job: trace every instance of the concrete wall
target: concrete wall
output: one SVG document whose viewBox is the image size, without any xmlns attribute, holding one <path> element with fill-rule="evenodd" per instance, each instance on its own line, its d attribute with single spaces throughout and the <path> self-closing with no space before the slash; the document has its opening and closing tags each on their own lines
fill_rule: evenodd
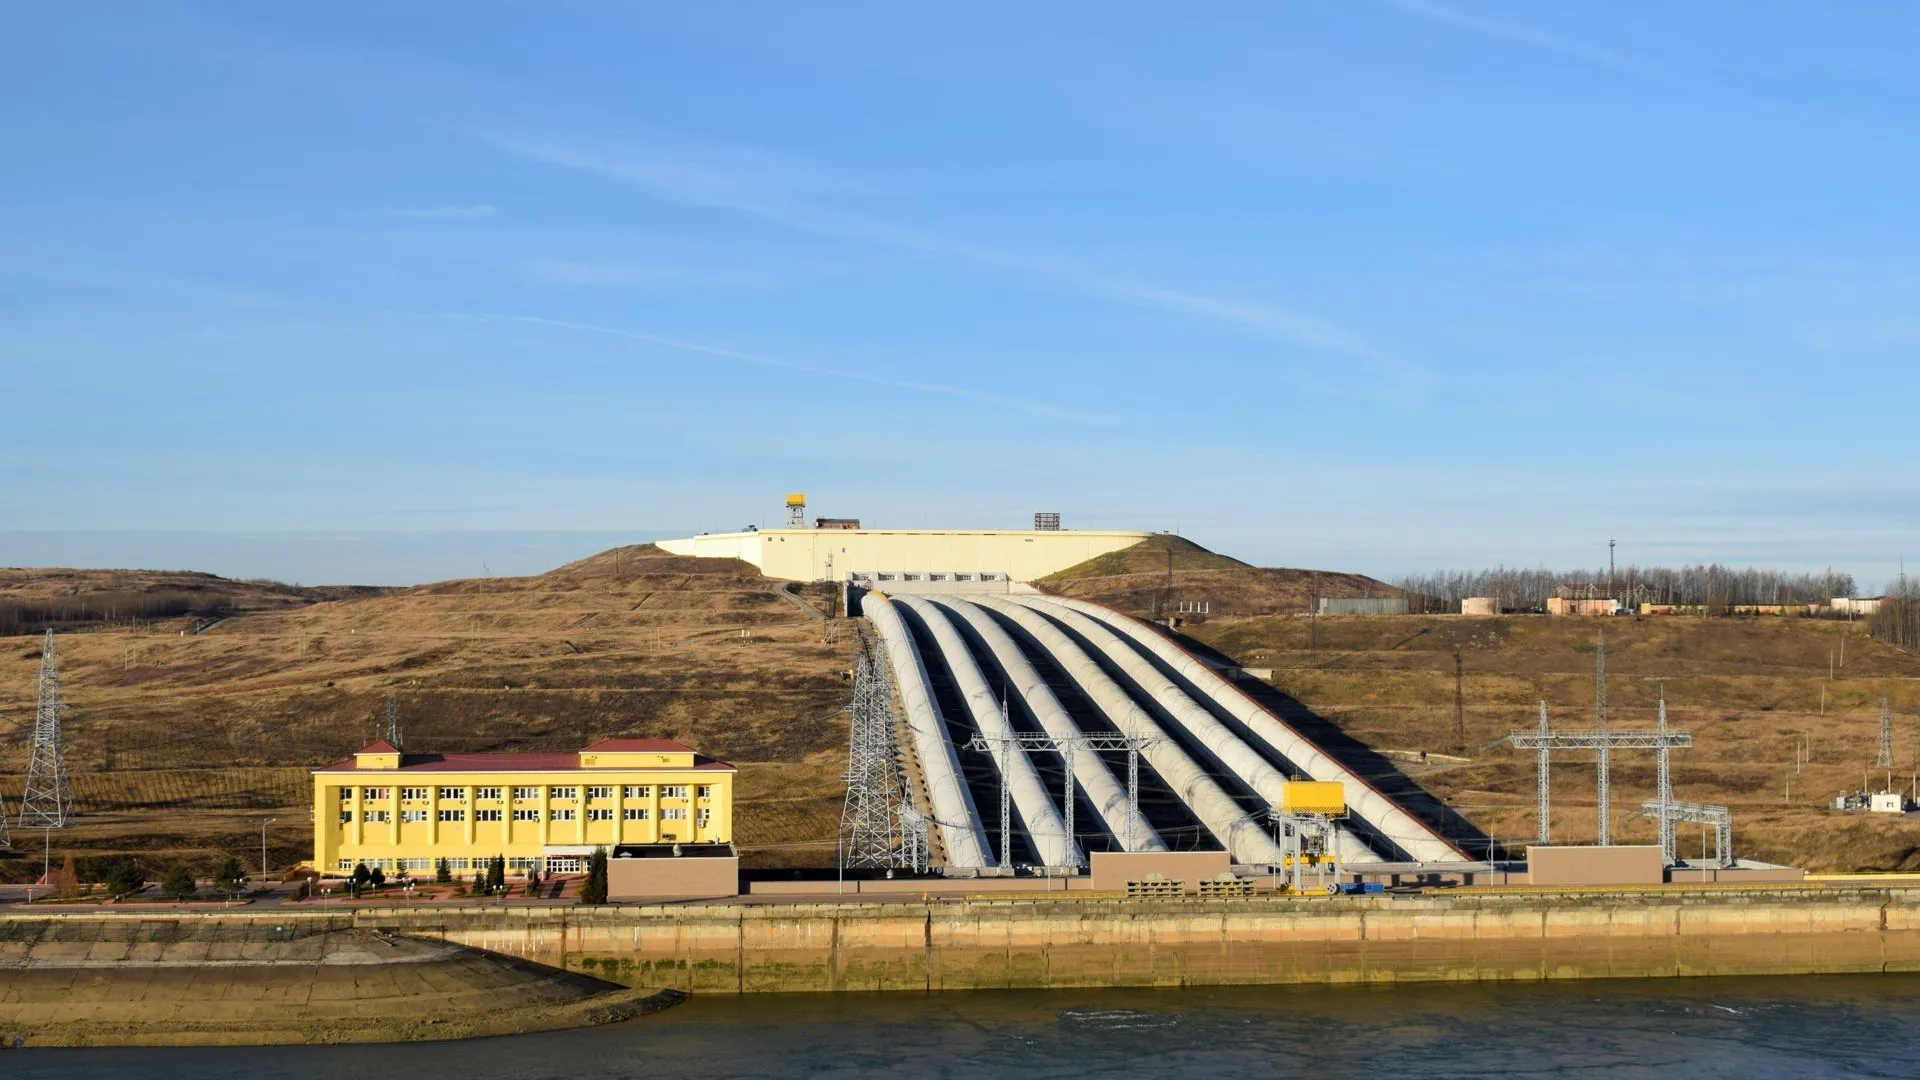
<svg viewBox="0 0 1920 1080">
<path fill-rule="evenodd" d="M 1662 849 L 1657 845 L 1568 846 L 1530 845 L 1527 850 L 1529 882 L 1534 885 L 1568 886 L 1581 885 L 1641 885 L 1660 884 L 1664 879 L 1665 866 Z"/>
<path fill-rule="evenodd" d="M 608 898 L 615 901 L 693 899 L 707 899 L 736 896 L 739 891 L 739 859 L 735 857 L 709 857 L 704 855 L 675 858 L 614 858 L 608 860 Z"/>
<path fill-rule="evenodd" d="M 797 581 L 844 580 L 850 572 L 931 573 L 1002 573 L 1017 581 L 1030 581 L 1106 553 L 1130 547 L 1148 538 L 1149 533 L 1126 531 L 822 530 L 812 529 L 772 529 L 757 532 L 714 534 L 656 542 L 664 550 L 679 555 L 740 558 L 756 566 L 768 577 Z M 889 583 L 877 580 L 874 587 L 886 592 Z"/>
<path fill-rule="evenodd" d="M 1154 874 L 1182 883 L 1184 893 L 1196 893 L 1199 880 L 1217 878 L 1232 871 L 1228 852 L 1164 852 L 1097 852 L 1090 855 L 1090 877 L 1093 890 L 1105 892 L 1124 892 L 1128 882 L 1144 880 Z"/>
<path fill-rule="evenodd" d="M 445 940 L 634 985 L 717 992 L 952 989 L 1447 981 L 1920 971 L 1920 888 L 1780 887 L 1772 889 L 1664 888 L 1603 895 L 1530 891 L 1415 896 L 1221 900 L 992 899 L 886 903 L 784 904 L 715 903 L 668 907 L 508 907 L 363 910 L 353 914 L 354 925 Z M 145 911 L 117 917 L 130 922 L 264 920 L 275 925 L 330 916 L 285 909 L 254 914 L 169 916 Z M 0 917 L 0 939 L 10 919 L 47 919 L 39 915 Z M 116 916 L 72 916 L 76 923 Z"/>
</svg>

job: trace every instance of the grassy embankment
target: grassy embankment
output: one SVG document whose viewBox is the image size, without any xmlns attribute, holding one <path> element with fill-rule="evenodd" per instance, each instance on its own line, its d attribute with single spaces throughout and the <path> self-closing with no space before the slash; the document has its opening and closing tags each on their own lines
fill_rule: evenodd
<svg viewBox="0 0 1920 1080">
<path fill-rule="evenodd" d="M 1887 783 L 1886 772 L 1868 769 L 1878 752 L 1880 701 L 1890 698 L 1896 719 L 1894 786 L 1911 786 L 1920 733 L 1920 657 L 1871 640 L 1862 624 L 1821 620 L 1752 618 L 1353 617 L 1306 619 L 1308 595 L 1317 586 L 1321 595 L 1391 594 L 1381 583 L 1339 575 L 1248 567 L 1171 537 L 1085 564 L 1046 581 L 1055 591 L 1097 600 L 1148 616 L 1166 594 L 1166 549 L 1175 549 L 1174 600 L 1221 596 L 1211 616 L 1182 626 L 1194 639 L 1253 669 L 1271 669 L 1276 702 L 1326 722 L 1325 732 L 1392 755 L 1395 767 L 1496 837 L 1522 844 L 1535 836 L 1533 756 L 1488 743 L 1536 722 L 1537 702 L 1546 699 L 1556 726 L 1593 726 L 1595 642 L 1603 629 L 1607 640 L 1609 717 L 1613 726 L 1652 727 L 1663 689 L 1672 725 L 1693 731 L 1695 748 L 1673 752 L 1676 797 L 1734 808 L 1736 850 L 1745 855 L 1823 870 L 1920 869 L 1920 827 L 1898 818 L 1826 810 L 1836 792 Z M 1595 773 L 1587 752 L 1554 767 L 1555 839 L 1590 842 L 1596 833 Z M 1614 756 L 1614 835 L 1631 843 L 1654 838 L 1653 823 L 1633 815 L 1655 791 L 1652 755 L 1620 752 Z M 1420 752 L 1454 754 L 1454 652 L 1462 654 L 1466 761 L 1417 760 Z M 1222 618 L 1221 611 L 1262 609 L 1280 614 Z M 1698 829 L 1681 826 L 1681 845 L 1699 844 Z"/>
<path fill-rule="evenodd" d="M 409 745 L 452 750 L 561 750 L 613 735 L 674 737 L 741 766 L 738 835 L 751 860 L 771 865 L 821 861 L 822 848 L 793 845 L 834 835 L 846 731 L 842 717 L 852 629 L 810 616 L 746 563 L 670 556 L 649 545 L 620 549 L 535 577 L 444 582 L 386 594 L 255 607 L 194 635 L 192 617 L 63 633 L 59 645 L 67 713 L 67 748 L 80 824 L 54 837 L 55 848 L 85 855 L 133 851 L 155 872 L 174 860 L 208 869 L 227 853 L 257 863 L 261 820 L 270 817 L 271 859 L 280 866 L 310 855 L 307 769 L 339 758 L 377 735 L 392 695 Z M 24 780 L 40 641 L 20 635 L 0 640 L 0 719 L 0 796 L 14 813 Z M 55 577 L 69 604 L 89 591 L 123 593 L 141 584 L 123 573 L 14 571 L 0 583 L 42 604 Z M 16 880 L 38 871 L 39 859 L 0 860 L 0 875 Z M 830 596 L 813 589 L 803 601 L 823 611 Z M 16 836 L 16 849 L 39 848 L 39 837 Z"/>
</svg>

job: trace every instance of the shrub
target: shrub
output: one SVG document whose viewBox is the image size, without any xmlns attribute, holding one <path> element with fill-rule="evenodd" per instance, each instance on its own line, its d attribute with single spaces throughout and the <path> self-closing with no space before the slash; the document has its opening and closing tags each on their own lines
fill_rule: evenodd
<svg viewBox="0 0 1920 1080">
<path fill-rule="evenodd" d="M 236 894 L 244 890 L 249 884 L 248 877 L 238 858 L 230 856 L 219 867 L 214 875 L 213 884 L 218 891 Z"/>
<path fill-rule="evenodd" d="M 102 879 L 105 883 L 110 894 L 117 897 L 137 892 L 145 885 L 144 879 L 134 859 L 130 856 L 123 855 L 110 860 L 104 868 Z"/>
<path fill-rule="evenodd" d="M 195 878 L 190 868 L 182 864 L 175 864 L 167 872 L 163 879 L 162 888 L 166 896 L 177 901 L 189 899 L 195 894 L 197 887 Z"/>
<path fill-rule="evenodd" d="M 383 868 L 377 866 L 372 868 L 368 879 L 373 888 L 377 890 L 386 883 L 386 876 Z"/>
<path fill-rule="evenodd" d="M 607 902 L 608 892 L 608 856 L 605 848 L 596 848 L 590 858 L 586 877 L 580 889 L 579 902 L 583 904 L 603 904 Z"/>
<path fill-rule="evenodd" d="M 449 862 L 443 857 L 436 861 L 435 876 L 435 882 L 441 884 L 447 884 L 452 882 L 453 878 Z"/>
</svg>

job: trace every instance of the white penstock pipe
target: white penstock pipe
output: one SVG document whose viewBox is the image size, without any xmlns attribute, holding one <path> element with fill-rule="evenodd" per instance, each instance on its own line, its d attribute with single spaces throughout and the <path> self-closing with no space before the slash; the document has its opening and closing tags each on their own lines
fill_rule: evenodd
<svg viewBox="0 0 1920 1080">
<path fill-rule="evenodd" d="M 1065 822 L 1026 751 L 1017 745 L 1001 745 L 1015 734 L 969 648 L 953 626 L 946 611 L 922 599 L 902 597 L 895 601 L 918 617 L 927 627 L 979 732 L 995 745 L 991 753 L 996 769 L 1004 767 L 1009 796 L 1044 865 L 1055 867 L 1080 866 L 1086 861 L 1078 845 L 1067 834 Z"/>
<path fill-rule="evenodd" d="M 1006 614 L 1045 649 L 1117 728 L 1128 736 L 1155 740 L 1142 755 L 1240 864 L 1277 864 L 1284 857 L 1273 837 L 1236 802 L 1175 740 L 1171 739 L 1093 659 L 1055 625 L 1029 608 L 992 598 L 983 598 L 982 603 Z"/>
<path fill-rule="evenodd" d="M 1338 781 L 1344 785 L 1348 809 L 1413 859 L 1422 862 L 1465 862 L 1469 858 L 1432 828 L 1349 770 L 1174 643 L 1142 623 L 1096 603 L 1059 597 L 1050 601 L 1084 613 L 1109 626 L 1161 659 L 1186 679 L 1202 694 L 1245 726 L 1252 735 L 1263 740 L 1294 767 L 1315 780 Z"/>
<path fill-rule="evenodd" d="M 1213 756 L 1227 770 L 1276 811 L 1282 804 L 1287 777 L 1261 754 L 1182 689 L 1105 624 L 1044 597 L 1016 596 L 990 602 L 1002 610 L 1016 606 L 1060 621 L 1105 656 Z M 1342 825 L 1340 851 L 1342 861 L 1355 862 L 1379 861 L 1363 839 Z"/>
<path fill-rule="evenodd" d="M 1011 691 L 1018 696 L 1049 737 L 1066 740 L 1083 734 L 1007 631 L 976 605 L 960 598 L 941 595 L 935 602 L 967 623 L 979 635 L 1006 676 Z M 1167 846 L 1158 833 L 1133 819 L 1125 787 L 1118 783 L 1099 754 L 1082 746 L 1073 748 L 1075 781 L 1093 806 L 1105 831 L 1127 851 L 1165 851 Z"/>
<path fill-rule="evenodd" d="M 878 631 L 904 705 L 934 817 L 944 842 L 949 869 L 977 870 L 990 866 L 984 830 L 967 786 L 962 778 L 956 754 L 947 736 L 944 720 L 928 692 L 928 679 L 922 659 L 900 616 L 884 595 L 871 592 L 862 601 L 862 613 Z"/>
</svg>

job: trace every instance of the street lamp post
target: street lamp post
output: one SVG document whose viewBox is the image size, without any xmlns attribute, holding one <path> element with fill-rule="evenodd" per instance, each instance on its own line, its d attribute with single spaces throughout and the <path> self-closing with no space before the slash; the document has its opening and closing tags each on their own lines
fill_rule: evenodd
<svg viewBox="0 0 1920 1080">
<path fill-rule="evenodd" d="M 277 820 L 276 818 L 263 819 L 261 830 L 261 877 L 263 886 L 267 883 L 268 873 L 267 848 L 267 829 L 270 824 Z"/>
</svg>

